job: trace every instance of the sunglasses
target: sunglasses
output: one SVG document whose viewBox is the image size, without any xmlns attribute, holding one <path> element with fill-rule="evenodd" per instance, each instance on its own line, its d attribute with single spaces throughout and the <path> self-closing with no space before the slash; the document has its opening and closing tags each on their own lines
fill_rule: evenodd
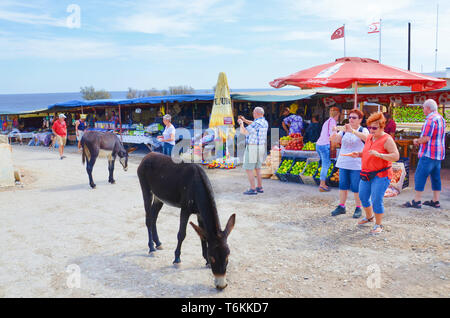
<svg viewBox="0 0 450 318">
<path fill-rule="evenodd" d="M 367 129 L 373 131 L 375 131 L 379 129 L 380 127 L 367 126 Z"/>
<path fill-rule="evenodd" d="M 359 119 L 359 117 L 357 116 L 349 116 L 349 119 Z"/>
</svg>

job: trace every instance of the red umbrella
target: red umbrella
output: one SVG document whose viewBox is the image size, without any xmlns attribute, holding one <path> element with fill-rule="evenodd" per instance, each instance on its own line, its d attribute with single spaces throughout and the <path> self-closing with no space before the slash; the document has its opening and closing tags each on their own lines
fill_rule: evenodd
<svg viewBox="0 0 450 318">
<path fill-rule="evenodd" d="M 347 88 L 355 83 L 355 109 L 357 104 L 357 90 L 358 84 L 376 84 L 392 86 L 410 86 L 413 91 L 425 91 L 437 89 L 446 86 L 446 81 L 421 74 L 382 64 L 375 60 L 367 58 L 351 57 L 338 58 L 334 62 L 313 67 L 293 74 L 288 76 L 276 79 L 269 84 L 276 88 L 280 88 L 289 85 L 297 86 L 303 88 L 324 87 Z"/>
</svg>

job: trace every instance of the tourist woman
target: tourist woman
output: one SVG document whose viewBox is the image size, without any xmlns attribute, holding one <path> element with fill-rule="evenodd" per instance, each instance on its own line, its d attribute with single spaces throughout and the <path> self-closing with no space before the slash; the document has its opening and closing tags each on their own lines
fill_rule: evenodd
<svg viewBox="0 0 450 318">
<path fill-rule="evenodd" d="M 354 158 L 347 156 L 343 156 L 339 155 L 336 163 L 336 167 L 339 168 L 339 193 L 340 203 L 336 209 L 330 215 L 335 216 L 346 213 L 346 202 L 349 189 L 354 193 L 356 207 L 352 218 L 360 218 L 362 213 L 361 202 L 359 196 L 359 190 L 361 166 L 361 158 Z M 362 152 L 364 145 L 364 141 L 369 133 L 369 131 L 361 126 L 361 122 L 364 116 L 364 115 L 359 109 L 354 109 L 349 112 L 349 124 L 346 125 L 346 131 L 337 132 L 331 136 L 332 142 L 341 143 L 340 154 L 348 154 L 354 152 Z M 354 130 L 356 133 L 352 134 Z M 359 136 L 356 135 L 357 132 Z"/>
<path fill-rule="evenodd" d="M 378 112 L 371 115 L 367 121 L 367 127 L 370 133 L 365 140 L 365 145 L 362 152 L 352 152 L 350 157 L 357 158 L 362 157 L 362 163 L 361 178 L 359 190 L 359 195 L 366 215 L 367 216 L 357 223 L 361 225 L 371 222 L 375 219 L 375 224 L 370 233 L 377 234 L 383 232 L 382 220 L 384 212 L 383 200 L 385 192 L 389 185 L 392 178 L 392 162 L 399 160 L 399 153 L 395 142 L 391 136 L 384 131 L 386 120 L 382 113 Z"/>
<path fill-rule="evenodd" d="M 163 142 L 163 154 L 170 156 L 172 155 L 172 150 L 175 144 L 175 136 L 176 130 L 174 126 L 172 125 L 171 120 L 171 116 L 168 114 L 163 116 L 163 122 L 165 126 L 166 126 L 162 136 L 158 136 L 158 140 L 162 142 Z"/>
<path fill-rule="evenodd" d="M 329 168 L 331 164 L 330 155 L 330 136 L 332 135 L 334 127 L 336 127 L 340 114 L 340 110 L 336 107 L 332 107 L 329 112 L 330 118 L 326 121 L 324 123 L 322 127 L 320 136 L 316 143 L 316 150 L 320 157 L 322 165 L 320 176 L 320 180 L 319 191 L 324 192 L 330 191 L 326 183 L 327 173 Z"/>
</svg>

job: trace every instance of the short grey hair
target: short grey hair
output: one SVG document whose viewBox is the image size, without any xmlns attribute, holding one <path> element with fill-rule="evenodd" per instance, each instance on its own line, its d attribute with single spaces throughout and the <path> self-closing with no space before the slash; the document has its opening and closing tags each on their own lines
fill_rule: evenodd
<svg viewBox="0 0 450 318">
<path fill-rule="evenodd" d="M 264 109 L 261 107 L 255 107 L 254 111 L 255 111 L 260 114 L 263 115 L 264 115 Z"/>
<path fill-rule="evenodd" d="M 167 121 L 171 122 L 171 117 L 172 119 L 171 115 L 167 114 L 163 116 L 163 120 L 167 120 Z"/>
<path fill-rule="evenodd" d="M 431 99 L 429 99 L 425 101 L 423 105 L 424 108 L 428 108 L 432 111 L 436 111 L 438 110 L 438 106 L 435 100 Z"/>
</svg>

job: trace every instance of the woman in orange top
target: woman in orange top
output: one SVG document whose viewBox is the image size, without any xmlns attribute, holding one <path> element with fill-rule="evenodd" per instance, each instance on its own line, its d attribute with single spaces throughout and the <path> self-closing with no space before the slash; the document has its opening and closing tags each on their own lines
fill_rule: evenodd
<svg viewBox="0 0 450 318">
<path fill-rule="evenodd" d="M 371 115 L 367 121 L 367 127 L 371 133 L 367 137 L 361 136 L 359 132 L 352 132 L 366 142 L 362 153 L 355 152 L 348 154 L 355 158 L 361 156 L 362 162 L 361 179 L 359 189 L 359 193 L 362 204 L 366 214 L 365 218 L 357 223 L 360 225 L 372 222 L 375 217 L 376 224 L 370 233 L 377 234 L 383 232 L 382 219 L 384 211 L 383 200 L 385 192 L 389 185 L 392 178 L 392 162 L 398 161 L 400 156 L 396 144 L 390 135 L 384 132 L 384 128 L 386 124 L 386 120 L 382 113 L 378 112 Z"/>
</svg>

